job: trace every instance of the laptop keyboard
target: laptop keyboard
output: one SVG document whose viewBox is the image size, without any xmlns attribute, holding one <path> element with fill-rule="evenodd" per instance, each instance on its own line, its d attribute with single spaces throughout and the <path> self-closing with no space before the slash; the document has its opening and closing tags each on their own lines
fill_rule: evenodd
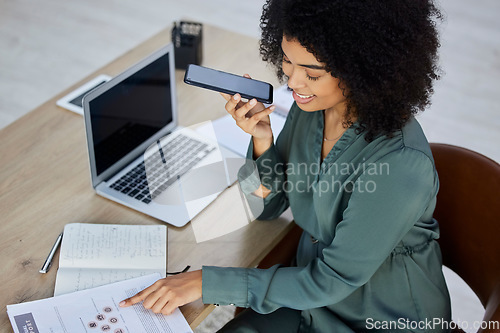
<svg viewBox="0 0 500 333">
<path fill-rule="evenodd" d="M 161 157 L 154 155 L 149 157 L 113 183 L 110 187 L 131 197 L 144 203 L 148 204 L 157 196 L 166 189 L 207 155 L 216 147 L 181 134 L 180 134 L 159 149 Z M 149 184 L 146 172 L 146 164 L 148 168 Z"/>
</svg>

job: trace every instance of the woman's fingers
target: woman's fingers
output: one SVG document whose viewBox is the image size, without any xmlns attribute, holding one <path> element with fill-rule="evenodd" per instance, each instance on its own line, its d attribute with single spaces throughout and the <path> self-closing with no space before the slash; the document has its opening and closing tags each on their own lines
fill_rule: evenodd
<svg viewBox="0 0 500 333">
<path fill-rule="evenodd" d="M 118 304 L 122 307 L 127 307 L 135 304 L 140 302 L 144 300 L 152 293 L 156 290 L 155 284 L 154 284 L 149 287 L 145 289 L 133 296 L 122 301 Z"/>
<path fill-rule="evenodd" d="M 276 106 L 272 105 L 271 106 L 257 113 L 250 118 L 249 117 L 249 122 L 254 126 L 258 123 L 263 120 L 268 116 L 274 111 L 275 107 Z"/>
<path fill-rule="evenodd" d="M 234 115 L 235 117 L 235 119 L 245 119 L 248 112 L 252 109 L 257 105 L 257 103 L 256 99 L 252 99 L 246 103 L 235 111 Z"/>
<path fill-rule="evenodd" d="M 167 303 L 165 302 L 167 301 L 161 302 L 161 295 L 162 297 L 161 289 L 163 287 L 161 287 L 148 295 L 143 302 L 143 304 L 144 308 L 148 309 L 152 309 L 156 308 L 161 304 Z M 163 307 L 161 305 L 160 309 Z"/>
<path fill-rule="evenodd" d="M 170 314 L 178 307 L 198 299 L 202 296 L 202 270 L 189 272 L 158 280 L 154 284 L 133 296 L 119 303 L 119 307 L 126 307 L 143 301 L 143 308 L 150 309 L 155 313 Z"/>
<path fill-rule="evenodd" d="M 251 99 L 247 102 L 243 102 L 241 95 L 237 93 L 233 96 L 224 93 L 220 93 L 221 95 L 227 102 L 225 106 L 226 111 L 231 115 L 241 129 L 247 133 L 259 138 L 267 138 L 272 137 L 272 132 L 269 120 L 265 118 L 274 111 L 275 107 L 271 105 L 268 109 L 254 98 Z M 242 75 L 247 78 L 252 78 L 247 74 Z"/>
<path fill-rule="evenodd" d="M 174 302 L 176 301 L 170 301 L 165 304 L 164 303 L 160 311 L 155 313 L 161 313 L 165 315 L 169 315 L 173 313 L 177 307 L 178 307 L 183 304 L 178 304 Z M 154 312 L 154 309 L 153 310 Z"/>
<path fill-rule="evenodd" d="M 165 311 L 165 307 L 171 302 L 167 294 L 166 296 L 168 297 L 160 297 L 155 295 L 154 300 L 153 298 L 153 294 L 142 304 L 144 304 L 144 308 L 149 309 L 151 309 L 153 313 L 157 313 L 170 314 Z M 151 303 L 153 304 L 146 304 L 146 301 L 149 301 L 149 298 L 152 298 Z"/>
<path fill-rule="evenodd" d="M 170 289 L 170 287 L 163 285 L 153 292 L 147 296 L 143 303 L 144 309 L 150 309 L 154 313 L 161 313 L 166 315 L 170 314 L 179 306 L 184 304 L 178 304 L 177 299 L 174 295 L 174 291 Z"/>
<path fill-rule="evenodd" d="M 221 96 L 227 101 L 229 101 L 231 99 L 231 95 L 224 93 L 220 93 Z"/>
<path fill-rule="evenodd" d="M 226 111 L 234 117 L 235 115 L 236 107 L 240 101 L 241 100 L 241 96 L 238 94 L 233 95 L 228 101 L 225 106 Z"/>
</svg>

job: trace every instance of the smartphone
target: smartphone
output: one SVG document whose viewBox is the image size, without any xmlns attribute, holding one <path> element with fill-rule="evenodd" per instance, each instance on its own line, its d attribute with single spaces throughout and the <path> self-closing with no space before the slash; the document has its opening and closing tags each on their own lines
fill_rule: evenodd
<svg viewBox="0 0 500 333">
<path fill-rule="evenodd" d="M 271 84 L 237 75 L 208 68 L 201 66 L 190 64 L 185 73 L 184 82 L 188 84 L 232 95 L 239 93 L 243 98 L 250 99 L 254 98 L 260 102 L 271 104 L 273 100 L 273 88 Z"/>
</svg>

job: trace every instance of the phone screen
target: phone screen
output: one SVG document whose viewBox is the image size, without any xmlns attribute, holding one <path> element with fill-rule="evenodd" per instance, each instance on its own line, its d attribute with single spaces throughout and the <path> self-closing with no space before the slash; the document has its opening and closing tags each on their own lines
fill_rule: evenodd
<svg viewBox="0 0 500 333">
<path fill-rule="evenodd" d="M 272 103 L 272 85 L 262 81 L 255 80 L 232 74 L 196 65 L 189 65 L 184 78 L 184 81 L 189 84 L 229 94 L 239 93 L 244 98 L 255 98 L 259 101 L 266 103 Z"/>
</svg>

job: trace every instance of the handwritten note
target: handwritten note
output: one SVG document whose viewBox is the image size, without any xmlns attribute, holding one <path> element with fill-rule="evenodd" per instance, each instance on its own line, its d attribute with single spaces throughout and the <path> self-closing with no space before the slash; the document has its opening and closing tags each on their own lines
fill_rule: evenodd
<svg viewBox="0 0 500 333">
<path fill-rule="evenodd" d="M 167 252 L 166 239 L 166 226 L 160 225 L 115 225 L 75 223 L 66 225 L 62 243 L 55 289 L 55 296 L 75 291 L 82 290 L 157 272 L 164 278 L 166 271 Z"/>
</svg>

